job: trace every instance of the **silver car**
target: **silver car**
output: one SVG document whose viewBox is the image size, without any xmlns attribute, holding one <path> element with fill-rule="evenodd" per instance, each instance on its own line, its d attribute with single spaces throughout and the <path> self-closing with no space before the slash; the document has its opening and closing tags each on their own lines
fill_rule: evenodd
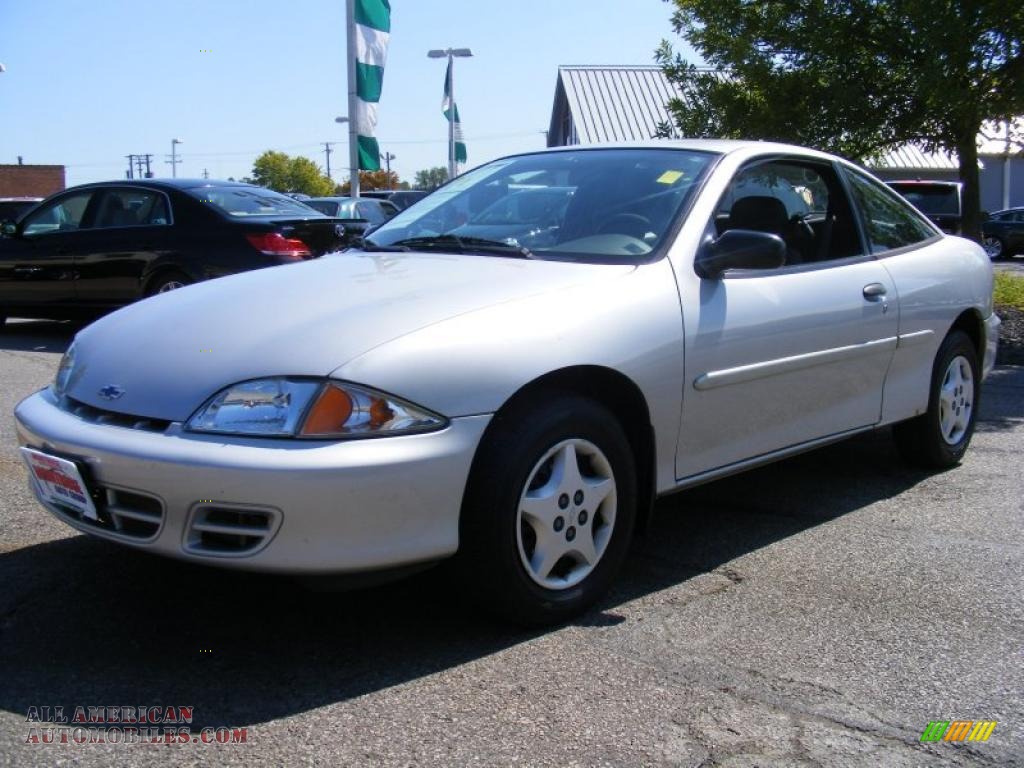
<svg viewBox="0 0 1024 768">
<path fill-rule="evenodd" d="M 885 185 L 850 163 L 807 149 L 760 142 L 686 141 L 554 150 L 506 157 L 456 179 L 372 233 L 358 250 L 190 286 L 122 309 L 79 332 L 63 359 L 53 385 L 25 399 L 16 409 L 18 433 L 36 495 L 51 513 L 80 531 L 156 553 L 226 567 L 300 574 L 385 572 L 451 558 L 483 603 L 522 622 L 560 621 L 591 604 L 609 585 L 657 497 L 891 423 L 905 457 L 918 464 L 945 468 L 960 461 L 972 436 L 983 379 L 994 365 L 999 320 L 992 312 L 992 266 L 978 244 L 944 234 Z M 458 233 L 476 215 L 526 187 L 572 190 L 557 217 L 498 240 Z"/>
</svg>

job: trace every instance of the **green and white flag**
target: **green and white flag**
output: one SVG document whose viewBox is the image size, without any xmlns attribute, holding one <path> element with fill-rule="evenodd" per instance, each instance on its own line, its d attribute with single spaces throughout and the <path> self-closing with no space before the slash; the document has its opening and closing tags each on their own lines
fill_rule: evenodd
<svg viewBox="0 0 1024 768">
<path fill-rule="evenodd" d="M 389 0 L 354 0 L 354 19 L 356 47 L 356 101 L 354 119 L 357 137 L 360 170 L 376 171 L 381 169 L 379 146 L 374 134 L 377 118 L 377 108 L 381 96 L 384 70 L 389 40 L 391 11 Z"/>
<path fill-rule="evenodd" d="M 467 160 L 467 152 L 462 131 L 462 127 L 457 105 L 453 102 L 451 93 L 452 71 L 452 62 L 449 58 L 444 89 L 444 96 L 442 104 L 443 113 L 449 122 L 454 122 L 455 162 L 464 164 Z"/>
</svg>

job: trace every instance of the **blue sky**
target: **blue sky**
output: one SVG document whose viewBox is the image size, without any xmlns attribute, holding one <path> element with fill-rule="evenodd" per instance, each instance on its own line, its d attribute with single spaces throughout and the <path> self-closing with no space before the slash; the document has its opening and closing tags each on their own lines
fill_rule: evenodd
<svg viewBox="0 0 1024 768">
<path fill-rule="evenodd" d="M 67 184 L 124 177 L 127 153 L 153 153 L 157 176 L 170 176 L 170 166 L 164 162 L 173 138 L 181 138 L 179 176 L 200 176 L 205 167 L 214 178 L 248 176 L 253 158 L 265 149 L 277 149 L 325 163 L 320 141 L 339 141 L 332 156 L 332 175 L 339 181 L 347 174 L 347 136 L 333 118 L 346 113 L 344 0 L 178 0 L 170 3 L 117 0 L 0 0 L 0 60 L 8 69 L 0 77 L 0 163 L 54 163 L 67 165 Z M 662 38 L 674 39 L 669 23 L 671 4 L 657 0 L 392 0 L 392 36 L 377 134 L 382 148 L 398 156 L 392 167 L 410 180 L 416 169 L 446 164 L 446 125 L 440 110 L 445 65 L 424 55 L 429 48 L 471 47 L 476 58 L 456 62 L 456 93 L 472 166 L 504 154 L 543 147 L 559 64 L 652 64 L 653 50 Z"/>
</svg>

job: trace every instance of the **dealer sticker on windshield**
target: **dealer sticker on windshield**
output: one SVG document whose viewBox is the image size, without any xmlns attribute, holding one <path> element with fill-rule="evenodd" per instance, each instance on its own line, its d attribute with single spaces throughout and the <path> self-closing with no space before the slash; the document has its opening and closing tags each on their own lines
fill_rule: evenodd
<svg viewBox="0 0 1024 768">
<path fill-rule="evenodd" d="M 43 502 L 68 507 L 93 521 L 98 520 L 98 514 L 78 468 L 73 462 L 21 446 L 20 451 L 28 467 L 36 493 Z"/>
</svg>

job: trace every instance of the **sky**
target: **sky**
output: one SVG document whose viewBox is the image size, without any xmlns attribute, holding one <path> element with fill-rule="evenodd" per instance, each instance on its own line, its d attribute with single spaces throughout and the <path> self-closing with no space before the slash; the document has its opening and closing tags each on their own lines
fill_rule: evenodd
<svg viewBox="0 0 1024 768">
<path fill-rule="evenodd" d="M 156 177 L 170 176 L 171 139 L 180 139 L 178 176 L 243 177 L 250 174 L 253 159 L 267 148 L 309 157 L 324 167 L 323 141 L 337 142 L 330 160 L 335 181 L 347 178 L 347 127 L 333 121 L 347 112 L 344 0 L 176 0 L 170 3 L 115 0 L 0 0 L 0 61 L 8 70 L 0 75 L 0 163 L 64 164 L 68 185 L 124 177 L 128 154 L 152 153 Z M 447 125 L 441 112 L 445 62 L 425 57 L 430 48 L 470 47 L 475 57 L 456 61 L 455 86 L 471 167 L 503 155 L 544 147 L 559 64 L 650 64 L 659 41 L 670 38 L 682 53 L 690 53 L 670 28 L 671 4 L 662 0 L 392 0 L 392 30 L 377 132 L 382 151 L 396 155 L 391 167 L 410 182 L 416 170 L 446 164 Z"/>
</svg>

